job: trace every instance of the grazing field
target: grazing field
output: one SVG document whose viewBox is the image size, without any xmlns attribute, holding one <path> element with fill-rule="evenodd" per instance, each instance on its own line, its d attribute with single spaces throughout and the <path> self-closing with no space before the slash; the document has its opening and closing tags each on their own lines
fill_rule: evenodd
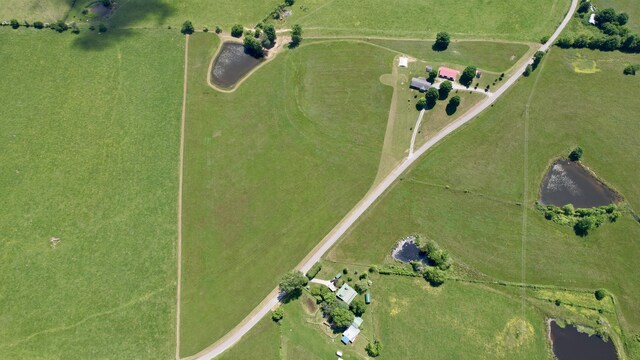
<svg viewBox="0 0 640 360">
<path fill-rule="evenodd" d="M 182 355 L 190 355 L 203 349 L 232 328 L 252 310 L 277 283 L 280 276 L 295 266 L 368 190 L 375 178 L 383 141 L 392 89 L 379 82 L 380 76 L 390 71 L 394 53 L 365 44 L 315 44 L 284 52 L 253 74 L 232 93 L 220 93 L 207 86 L 205 78 L 209 63 L 218 45 L 217 38 L 210 34 L 196 34 L 191 39 L 189 67 L 189 90 L 186 127 L 183 262 L 183 283 L 181 347 Z"/>
<path fill-rule="evenodd" d="M 454 38 L 472 38 L 538 41 L 542 36 L 551 34 L 568 9 L 571 1 L 561 0 L 544 0 L 522 1 L 518 0 L 500 1 L 472 0 L 439 1 L 435 0 L 419 1 L 357 0 L 350 1 L 338 0 L 300 0 L 293 6 L 293 15 L 285 21 L 287 27 L 297 23 L 302 25 L 307 35 L 355 35 L 433 39 L 438 31 L 449 31 Z"/>
<path fill-rule="evenodd" d="M 465 67 L 469 65 L 473 65 L 484 71 L 490 71 L 499 73 L 508 71 L 530 48 L 527 44 L 484 41 L 459 41 L 451 42 L 447 50 L 443 51 L 435 51 L 432 49 L 433 41 L 388 40 L 372 39 L 367 42 L 394 50 L 430 63 L 456 64 Z"/>
<path fill-rule="evenodd" d="M 0 194 L 3 203 L 0 222 L 0 359 L 43 358 L 85 359 L 90 358 L 171 358 L 175 349 L 175 328 L 177 183 L 183 48 L 182 36 L 135 30 L 115 46 L 92 52 L 74 46 L 74 35 L 23 29 L 16 31 L 0 28 L 3 84 L 0 90 L 3 115 L 0 123 L 2 166 L 0 173 Z"/>
<path fill-rule="evenodd" d="M 637 57 L 616 52 L 606 53 L 583 50 L 562 50 L 554 48 L 531 78 L 525 78 L 492 108 L 435 148 L 362 218 L 348 236 L 329 253 L 328 258 L 346 262 L 370 263 L 382 261 L 398 239 L 409 234 L 420 233 L 437 241 L 451 252 L 455 260 L 471 266 L 490 276 L 504 280 L 594 289 L 604 287 L 611 291 L 619 300 L 619 321 L 627 336 L 626 350 L 631 359 L 640 355 L 638 342 L 633 340 L 640 331 L 640 285 L 637 281 L 640 271 L 632 265 L 640 254 L 640 246 L 633 239 L 640 237 L 640 225 L 627 213 L 616 224 L 606 224 L 582 239 L 569 227 L 562 227 L 544 219 L 533 207 L 545 169 L 555 157 L 566 155 L 573 146 L 580 145 L 585 149 L 584 162 L 623 195 L 633 209 L 640 208 L 640 186 L 636 180 L 639 164 L 637 156 L 640 146 L 635 136 L 640 130 L 637 120 L 640 105 L 635 96 L 640 89 L 637 78 L 622 76 L 624 63 L 637 61 Z M 591 60 L 598 71 L 588 74 L 577 72 L 573 64 L 577 58 Z"/>
<path fill-rule="evenodd" d="M 14 18 L 22 22 L 25 20 L 32 22 L 37 20 L 45 22 L 52 22 L 64 18 L 71 9 L 73 0 L 49 0 L 45 1 L 39 0 L 0 0 L 0 21 L 7 21 Z"/>
</svg>

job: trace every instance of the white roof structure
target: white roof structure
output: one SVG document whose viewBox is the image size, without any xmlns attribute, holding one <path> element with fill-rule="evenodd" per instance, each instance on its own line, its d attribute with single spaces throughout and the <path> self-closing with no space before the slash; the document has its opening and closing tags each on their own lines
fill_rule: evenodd
<svg viewBox="0 0 640 360">
<path fill-rule="evenodd" d="M 351 343 L 353 343 L 360 332 L 360 329 L 352 325 L 343 333 L 343 336 L 347 337 Z"/>
<path fill-rule="evenodd" d="M 408 58 L 403 56 L 399 58 L 399 67 L 408 67 Z"/>
<path fill-rule="evenodd" d="M 590 24 L 595 25 L 596 25 L 596 21 L 595 19 L 596 15 L 597 14 L 593 13 L 590 15 L 589 22 Z"/>
</svg>

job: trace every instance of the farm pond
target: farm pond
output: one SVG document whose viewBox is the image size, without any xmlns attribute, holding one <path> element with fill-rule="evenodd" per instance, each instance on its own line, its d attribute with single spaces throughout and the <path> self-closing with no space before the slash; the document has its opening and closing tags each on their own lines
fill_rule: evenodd
<svg viewBox="0 0 640 360">
<path fill-rule="evenodd" d="M 615 346 L 612 341 L 605 342 L 601 337 L 580 332 L 576 327 L 569 325 L 563 328 L 558 325 L 554 320 L 549 321 L 550 331 L 550 337 L 555 357 L 559 360 L 618 360 Z"/>
<path fill-rule="evenodd" d="M 618 202 L 619 198 L 615 191 L 612 190 L 597 179 L 587 170 L 577 163 L 567 160 L 558 160 L 551 167 L 543 179 L 540 192 L 540 202 L 545 205 L 553 205 L 561 207 L 568 204 L 572 204 L 576 208 L 589 208 L 607 205 Z"/>
<path fill-rule="evenodd" d="M 414 261 L 421 261 L 425 263 L 427 262 L 425 255 L 421 253 L 420 249 L 416 243 L 416 238 L 413 236 L 409 236 L 399 241 L 396 246 L 392 251 L 392 255 L 394 259 L 407 263 Z"/>
<path fill-rule="evenodd" d="M 214 61 L 210 75 L 212 83 L 221 88 L 226 89 L 230 89 L 241 79 L 254 68 L 260 64 L 265 59 L 258 59 L 246 53 L 243 45 L 238 43 L 224 42 L 219 52 Z"/>
</svg>

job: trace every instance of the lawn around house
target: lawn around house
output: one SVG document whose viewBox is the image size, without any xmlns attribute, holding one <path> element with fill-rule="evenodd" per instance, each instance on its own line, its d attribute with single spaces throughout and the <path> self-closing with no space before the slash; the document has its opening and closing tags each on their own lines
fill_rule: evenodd
<svg viewBox="0 0 640 360">
<path fill-rule="evenodd" d="M 401 181 L 364 215 L 342 242 L 335 246 L 328 255 L 329 259 L 345 262 L 366 263 L 382 261 L 397 240 L 414 232 L 432 238 L 449 250 L 455 259 L 499 280 L 588 288 L 607 288 L 617 297 L 620 308 L 620 322 L 627 335 L 626 351 L 630 359 L 640 354 L 638 343 L 632 339 L 640 330 L 640 318 L 636 310 L 640 305 L 640 286 L 635 280 L 640 274 L 632 265 L 640 253 L 640 246 L 630 240 L 640 237 L 640 226 L 628 213 L 616 223 L 604 225 L 585 238 L 577 237 L 571 228 L 558 225 L 546 220 L 534 207 L 540 183 L 551 160 L 565 154 L 577 143 L 585 149 L 584 162 L 625 197 L 634 210 L 639 207 L 640 188 L 633 170 L 638 168 L 637 152 L 640 148 L 635 136 L 640 131 L 636 116 L 640 111 L 640 103 L 634 100 L 640 86 L 635 78 L 622 75 L 623 64 L 638 57 L 617 52 L 607 53 L 585 50 L 561 50 L 555 47 L 530 78 L 525 78 L 490 110 L 468 124 L 425 156 Z M 592 60 L 600 71 L 590 74 L 576 72 L 571 62 L 577 57 Z M 524 257 L 526 274 L 523 279 L 522 264 Z M 597 102 L 599 107 L 584 106 Z M 523 179 L 525 165 L 528 176 Z M 363 241 L 370 245 L 362 248 Z"/>
<path fill-rule="evenodd" d="M 402 37 L 407 38 L 432 39 L 438 31 L 449 31 L 454 38 L 470 38 L 537 41 L 543 36 L 551 34 L 568 10 L 570 2 L 563 0 L 536 0 L 523 2 L 518 0 L 500 1 L 491 1 L 489 5 L 485 0 L 457 1 L 407 1 L 361 0 L 346 1 L 336 0 L 300 0 L 295 3 L 292 16 L 286 20 L 284 27 L 289 27 L 293 24 L 301 24 L 309 36 L 321 35 Z"/>
<path fill-rule="evenodd" d="M 0 89 L 4 112 L 0 124 L 2 162 L 0 194 L 3 200 L 0 221 L 0 314 L 0 359 L 41 358 L 85 359 L 90 358 L 170 358 L 175 351 L 176 231 L 180 115 L 183 50 L 184 38 L 178 35 L 136 30 L 115 46 L 91 53 L 75 46 L 73 35 L 22 29 L 18 31 L 0 28 L 0 41 L 3 51 L 3 85 Z M 56 247 L 51 246 L 51 238 L 60 238 Z"/>
<path fill-rule="evenodd" d="M 191 37 L 186 128 L 184 204 L 183 279 L 181 350 L 183 356 L 194 354 L 212 343 L 234 327 L 276 286 L 280 276 L 295 266 L 368 190 L 377 173 L 392 88 L 379 82 L 379 77 L 390 71 L 394 53 L 364 44 L 318 44 L 284 52 L 252 75 L 232 94 L 221 93 L 207 86 L 204 76 L 218 44 L 217 38 L 210 34 L 197 34 Z"/>
</svg>

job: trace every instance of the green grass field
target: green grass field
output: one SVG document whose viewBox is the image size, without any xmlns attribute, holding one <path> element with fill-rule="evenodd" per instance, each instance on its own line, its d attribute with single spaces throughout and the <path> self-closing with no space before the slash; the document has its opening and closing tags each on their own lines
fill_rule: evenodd
<svg viewBox="0 0 640 360">
<path fill-rule="evenodd" d="M 0 0 L 0 18 L 3 22 L 14 18 L 22 22 L 25 20 L 32 22 L 37 20 L 45 22 L 52 22 L 64 18 L 71 9 L 73 0 L 48 0 L 44 1 L 38 0 Z"/>
<path fill-rule="evenodd" d="M 538 41 L 542 36 L 551 34 L 568 9 L 570 2 L 562 0 L 500 1 L 475 0 L 469 1 L 411 1 L 361 0 L 346 1 L 342 0 L 300 0 L 293 6 L 293 16 L 287 19 L 286 26 L 297 23 L 301 24 L 308 35 L 355 35 L 433 39 L 438 31 L 449 31 L 454 38 L 472 38 Z"/>
<path fill-rule="evenodd" d="M 390 70 L 394 54 L 367 44 L 321 44 L 303 47 L 280 55 L 251 76 L 233 94 L 220 93 L 206 86 L 205 77 L 209 62 L 217 46 L 216 37 L 198 33 L 192 39 L 186 136 L 183 277 L 182 355 L 190 355 L 204 348 L 229 330 L 248 314 L 276 284 L 279 277 L 298 263 L 311 249 L 368 190 L 376 175 L 386 124 L 391 88 L 379 82 L 379 77 Z M 362 61 L 354 64 L 353 57 L 361 57 Z"/>
<path fill-rule="evenodd" d="M 640 236 L 640 226 L 628 214 L 616 224 L 606 224 L 585 238 L 576 237 L 572 230 L 549 222 L 533 209 L 541 180 L 550 161 L 557 156 L 566 155 L 570 148 L 579 144 L 587 151 L 583 161 L 622 194 L 631 206 L 637 209 L 640 189 L 631 170 L 639 166 L 635 154 L 640 149 L 634 135 L 640 130 L 636 117 L 640 107 L 634 96 L 640 89 L 637 79 L 621 75 L 624 64 L 638 58 L 631 55 L 572 50 L 565 51 L 554 48 L 534 77 L 525 78 L 490 110 L 437 146 L 380 201 L 365 215 L 347 237 L 329 254 L 329 258 L 345 262 L 369 263 L 382 261 L 399 238 L 414 233 L 420 233 L 436 240 L 450 251 L 457 260 L 498 279 L 573 287 L 594 288 L 605 287 L 616 295 L 620 304 L 620 323 L 629 336 L 627 350 L 631 357 L 638 355 L 638 344 L 630 339 L 640 332 L 640 318 L 636 310 L 640 307 L 640 288 L 635 280 L 640 274 L 633 264 L 640 251 L 636 243 L 630 240 Z M 599 71 L 591 74 L 575 72 L 575 58 L 592 60 Z M 586 106 L 596 102 L 599 106 Z"/>
<path fill-rule="evenodd" d="M 18 30 L 0 29 L 0 41 L 3 55 L 2 118 L 0 122 L 2 169 L 0 173 L 0 195 L 3 200 L 0 223 L 0 359 L 170 358 L 175 350 L 175 321 L 177 184 L 183 48 L 183 37 L 144 31 L 133 32 L 116 46 L 93 52 L 76 47 L 73 35 L 22 29 Z M 60 243 L 54 248 L 49 244 L 52 237 L 60 238 Z"/>
</svg>

